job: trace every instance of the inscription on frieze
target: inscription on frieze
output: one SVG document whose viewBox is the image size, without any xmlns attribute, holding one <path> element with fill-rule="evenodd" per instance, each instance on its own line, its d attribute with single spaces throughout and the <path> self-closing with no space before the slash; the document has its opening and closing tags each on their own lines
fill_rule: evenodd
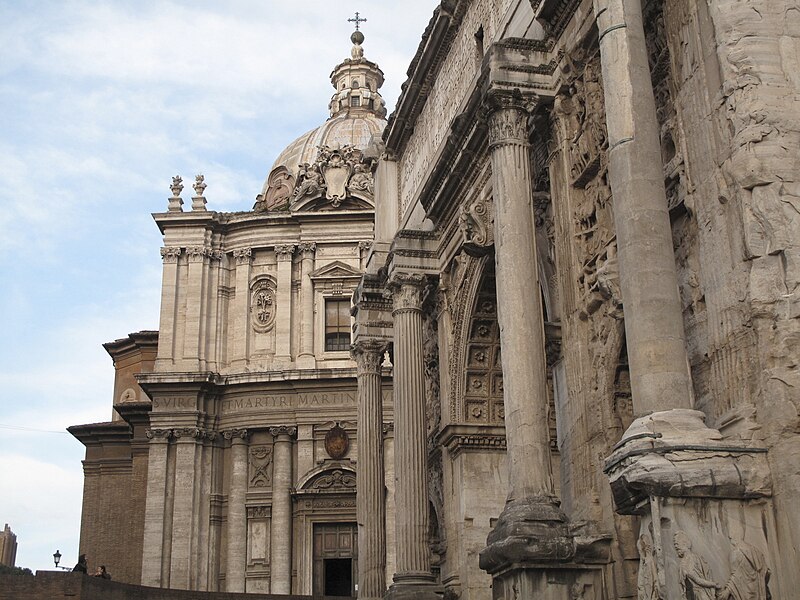
<svg viewBox="0 0 800 600">
<path fill-rule="evenodd" d="M 221 414 L 227 414 L 245 412 L 256 412 L 273 409 L 295 409 L 337 407 L 354 407 L 357 402 L 355 389 L 354 391 L 294 393 L 266 395 L 257 395 L 233 398 L 226 398 L 221 401 Z"/>
<path fill-rule="evenodd" d="M 153 410 L 184 409 L 194 409 L 196 405 L 196 401 L 194 397 L 174 396 L 170 397 L 158 397 L 153 399 L 152 404 Z"/>
</svg>

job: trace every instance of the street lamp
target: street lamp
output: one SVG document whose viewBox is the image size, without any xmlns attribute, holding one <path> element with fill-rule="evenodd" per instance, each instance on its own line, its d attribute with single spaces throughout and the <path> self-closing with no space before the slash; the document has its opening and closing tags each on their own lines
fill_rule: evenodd
<svg viewBox="0 0 800 600">
<path fill-rule="evenodd" d="M 57 549 L 55 553 L 53 555 L 54 562 L 57 569 L 59 568 L 59 563 L 61 559 L 62 555 L 61 555 L 59 550 Z"/>
</svg>

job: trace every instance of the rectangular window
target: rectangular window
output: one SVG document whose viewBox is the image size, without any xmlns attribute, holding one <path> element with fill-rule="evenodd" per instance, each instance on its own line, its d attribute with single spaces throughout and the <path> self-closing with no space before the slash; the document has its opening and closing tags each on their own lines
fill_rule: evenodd
<svg viewBox="0 0 800 600">
<path fill-rule="evenodd" d="M 350 309 L 351 307 L 349 299 L 326 299 L 325 304 L 325 351 L 345 351 L 349 350 L 351 342 L 351 330 Z"/>
<path fill-rule="evenodd" d="M 360 100 L 361 100 L 360 96 L 351 96 L 351 106 L 354 107 L 359 107 L 360 105 Z"/>
</svg>

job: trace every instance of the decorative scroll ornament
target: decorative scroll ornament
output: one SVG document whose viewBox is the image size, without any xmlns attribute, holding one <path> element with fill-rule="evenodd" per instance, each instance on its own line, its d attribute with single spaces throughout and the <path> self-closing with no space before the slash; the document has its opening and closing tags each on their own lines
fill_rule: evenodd
<svg viewBox="0 0 800 600">
<path fill-rule="evenodd" d="M 459 217 L 459 227 L 464 237 L 464 250 L 472 256 L 478 257 L 483 255 L 494 246 L 494 212 L 491 198 L 477 200 L 466 206 L 462 207 Z"/>
<path fill-rule="evenodd" d="M 312 200 L 323 195 L 331 204 L 334 208 L 338 208 L 344 200 L 353 195 L 371 200 L 374 193 L 374 183 L 372 171 L 373 162 L 364 159 L 362 151 L 351 145 L 341 146 L 337 144 L 332 146 L 323 145 L 318 147 L 318 154 L 313 164 L 306 163 L 300 164 L 297 180 L 291 198 L 293 208 L 301 206 L 304 200 Z"/>
<path fill-rule="evenodd" d="M 251 320 L 254 330 L 258 332 L 265 332 L 271 329 L 275 321 L 276 309 L 275 301 L 276 297 L 276 284 L 274 280 L 266 276 L 256 279 L 251 285 Z"/>
<path fill-rule="evenodd" d="M 339 460 L 345 456 L 349 448 L 349 438 L 346 432 L 338 423 L 328 431 L 324 439 L 325 449 L 329 456 L 335 460 Z"/>
<path fill-rule="evenodd" d="M 271 446 L 255 446 L 250 451 L 250 483 L 251 487 L 266 487 L 270 484 L 271 480 L 272 450 Z"/>
<path fill-rule="evenodd" d="M 288 210 L 290 199 L 295 189 L 295 178 L 285 166 L 277 166 L 270 174 L 267 181 L 267 189 L 265 193 L 258 196 L 257 201 L 253 208 L 254 212 L 264 212 Z"/>
<path fill-rule="evenodd" d="M 352 473 L 340 469 L 336 469 L 317 478 L 310 487 L 313 489 L 339 490 L 354 491 L 356 486 L 356 477 Z"/>
</svg>

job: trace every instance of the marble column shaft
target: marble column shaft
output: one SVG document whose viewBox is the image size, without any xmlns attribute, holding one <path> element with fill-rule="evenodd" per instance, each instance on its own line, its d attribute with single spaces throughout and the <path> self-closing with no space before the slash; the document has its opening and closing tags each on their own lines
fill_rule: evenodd
<svg viewBox="0 0 800 600">
<path fill-rule="evenodd" d="M 292 501 L 291 497 L 292 477 L 292 438 L 296 433 L 296 427 L 270 427 L 270 432 L 274 437 L 273 490 L 271 520 L 270 566 L 271 576 L 270 593 L 275 594 L 291 594 L 292 539 Z"/>
<path fill-rule="evenodd" d="M 503 350 L 503 380 L 506 435 L 511 487 L 508 500 L 554 496 L 548 429 L 548 400 L 543 312 L 531 207 L 532 201 L 532 182 L 530 170 L 526 101 L 520 94 L 499 90 L 489 90 L 487 98 L 493 188 L 496 285 L 501 346 Z"/>
<path fill-rule="evenodd" d="M 150 440 L 149 447 L 147 486 L 147 492 L 144 523 L 143 546 L 146 550 L 143 554 L 141 584 L 152 587 L 162 587 L 162 564 L 164 537 L 164 523 L 166 503 L 168 452 L 168 442 L 171 430 L 148 430 L 147 435 Z"/>
<path fill-rule="evenodd" d="M 433 582 L 430 564 L 427 476 L 427 430 L 426 426 L 423 348 L 422 298 L 426 279 L 423 275 L 394 274 L 390 286 L 393 292 L 394 342 L 395 447 L 396 504 L 396 565 L 395 583 L 423 584 Z"/>
<path fill-rule="evenodd" d="M 607 128 L 610 184 L 612 189 L 628 356 L 635 416 L 672 408 L 690 408 L 692 403 L 691 385 L 673 245 L 664 181 L 659 131 L 644 35 L 640 0 L 595 0 L 595 11 L 599 34 Z"/>
<path fill-rule="evenodd" d="M 276 357 L 285 360 L 291 360 L 291 334 L 292 312 L 292 258 L 296 246 L 291 244 L 276 247 L 277 267 L 276 316 L 275 324 L 276 336 Z"/>
<path fill-rule="evenodd" d="M 358 427 L 357 436 L 358 458 L 357 485 L 357 514 L 359 559 L 358 566 L 359 598 L 368 599 L 382 598 L 386 590 L 385 580 L 386 558 L 384 465 L 383 444 L 383 418 L 381 366 L 386 346 L 385 342 L 365 341 L 355 344 L 353 355 L 357 363 L 358 383 Z"/>
<path fill-rule="evenodd" d="M 314 337 L 314 302 L 313 283 L 310 276 L 314 269 L 314 253 L 317 245 L 313 242 L 300 244 L 300 248 L 302 255 L 302 284 L 301 329 L 301 341 L 300 356 L 314 356 L 314 351 L 313 345 Z"/>
<path fill-rule="evenodd" d="M 245 571 L 247 556 L 247 519 L 245 502 L 247 490 L 248 449 L 247 430 L 230 430 L 223 433 L 224 437 L 231 440 L 231 472 L 228 497 L 227 532 L 227 562 L 225 571 L 226 591 L 231 592 L 245 592 Z"/>
</svg>

